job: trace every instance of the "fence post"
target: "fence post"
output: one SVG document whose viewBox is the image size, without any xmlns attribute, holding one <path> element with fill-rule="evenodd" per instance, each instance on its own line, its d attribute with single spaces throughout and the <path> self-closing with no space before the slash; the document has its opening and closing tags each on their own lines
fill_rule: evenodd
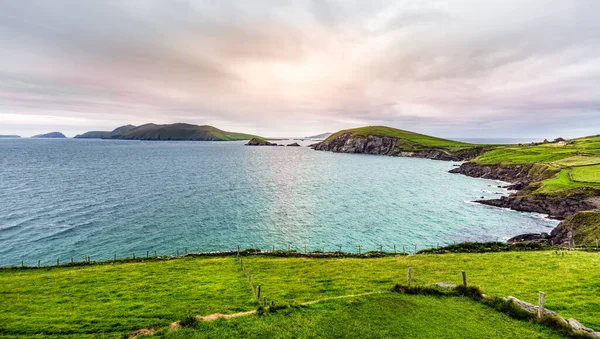
<svg viewBox="0 0 600 339">
<path fill-rule="evenodd" d="M 405 254 L 406 253 L 404 244 L 402 248 L 402 253 Z"/>
<path fill-rule="evenodd" d="M 361 248 L 359 243 L 358 245 L 358 253 L 360 256 L 361 252 Z"/>
<path fill-rule="evenodd" d="M 383 252 L 382 248 L 382 244 L 380 244 L 380 252 Z"/>
<path fill-rule="evenodd" d="M 263 307 L 266 307 L 267 305 L 267 298 L 265 295 L 263 298 Z"/>
<path fill-rule="evenodd" d="M 412 275 L 412 268 L 410 267 L 408 268 L 407 283 L 407 288 L 410 288 Z"/>
<path fill-rule="evenodd" d="M 157 257 L 157 252 L 155 249 L 154 254 L 154 256 Z"/>
<path fill-rule="evenodd" d="M 21 260 L 21 267 L 24 267 L 24 262 L 25 261 Z"/>
<path fill-rule="evenodd" d="M 467 287 L 467 284 L 466 273 L 463 269 L 462 274 L 462 278 L 463 286 L 466 287 Z"/>
<path fill-rule="evenodd" d="M 38 267 L 42 266 L 39 264 L 41 264 L 41 260 L 38 260 Z"/>
<path fill-rule="evenodd" d="M 417 245 L 415 243 L 414 248 L 413 255 L 416 254 L 417 249 Z"/>
<path fill-rule="evenodd" d="M 261 285 L 258 285 L 256 288 L 256 303 L 259 304 L 260 302 Z"/>
<path fill-rule="evenodd" d="M 396 245 L 394 245 L 394 253 L 397 254 Z"/>
<path fill-rule="evenodd" d="M 544 314 L 545 308 L 545 293 L 543 292 L 539 292 L 539 301 L 538 314 L 538 318 L 542 318 Z"/>
<path fill-rule="evenodd" d="M 189 254 L 188 253 L 187 248 L 185 248 L 184 251 L 185 251 L 185 255 Z"/>
</svg>

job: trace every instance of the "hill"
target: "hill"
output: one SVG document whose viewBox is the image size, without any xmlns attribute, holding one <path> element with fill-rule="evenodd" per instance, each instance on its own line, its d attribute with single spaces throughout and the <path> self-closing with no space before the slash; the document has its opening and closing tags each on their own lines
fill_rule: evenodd
<svg viewBox="0 0 600 339">
<path fill-rule="evenodd" d="M 328 132 L 320 134 L 317 135 L 304 137 L 306 138 L 304 139 L 317 139 L 322 140 L 320 139 L 325 139 L 332 135 L 332 133 Z"/>
<path fill-rule="evenodd" d="M 67 137 L 63 134 L 59 132 L 50 132 L 52 133 L 41 134 L 32 136 L 32 138 L 65 138 Z"/>
<path fill-rule="evenodd" d="M 548 214 L 556 218 L 563 219 L 580 211 L 600 209 L 600 135 L 569 140 L 564 140 L 526 145 L 509 145 L 499 146 L 464 164 L 452 172 L 465 174 L 470 176 L 501 180 L 513 183 L 513 188 L 521 190 L 507 198 L 495 199 L 484 203 L 495 206 L 512 208 L 516 210 L 536 212 Z"/>
<path fill-rule="evenodd" d="M 216 141 L 249 140 L 257 136 L 247 134 L 224 131 L 211 126 L 206 125 L 200 126 L 191 124 L 179 123 L 163 125 L 159 125 L 150 123 L 117 133 L 113 133 L 107 138 L 112 139 L 145 140 L 163 140 Z"/>
<path fill-rule="evenodd" d="M 376 154 L 394 156 L 401 156 L 418 157 L 442 160 L 465 160 L 473 158 L 489 148 L 488 146 L 471 144 L 462 142 L 439 138 L 385 126 L 368 126 L 364 127 L 344 130 L 336 132 L 323 141 L 313 146 L 315 150 L 349 153 L 355 153 Z"/>
<path fill-rule="evenodd" d="M 86 139 L 84 138 L 101 139 L 109 138 L 113 135 L 116 135 L 124 133 L 132 129 L 136 128 L 136 126 L 130 125 L 127 125 L 119 127 L 112 131 L 92 131 L 77 135 L 73 138 L 79 138 Z"/>
<path fill-rule="evenodd" d="M 535 324 L 515 321 L 494 310 L 472 302 L 467 298 L 445 298 L 387 293 L 397 283 L 406 282 L 406 269 L 412 267 L 414 286 L 421 286 L 443 281 L 460 284 L 462 270 L 466 271 L 470 285 L 479 287 L 488 295 L 502 297 L 511 296 L 536 304 L 539 290 L 547 293 L 547 308 L 556 311 L 563 317 L 574 317 L 585 325 L 596 329 L 600 328 L 600 287 L 597 282 L 600 278 L 598 253 L 576 251 L 556 254 L 554 250 L 526 252 L 423 254 L 409 256 L 389 254 L 380 258 L 311 258 L 256 256 L 243 256 L 244 267 L 252 274 L 254 286 L 262 285 L 262 295 L 280 307 L 279 311 L 262 316 L 254 315 L 202 324 L 197 330 L 213 334 L 204 337 L 222 337 L 229 333 L 238 338 L 237 333 L 272 333 L 278 326 L 284 331 L 280 336 L 286 337 L 296 331 L 307 337 L 324 336 L 326 331 L 355 329 L 365 337 L 364 327 L 380 333 L 397 333 L 403 325 L 412 333 L 435 337 L 463 337 L 458 330 L 463 329 L 473 337 L 498 337 L 492 330 L 498 326 L 518 336 L 533 337 L 535 332 L 553 333 Z M 255 298 L 247 278 L 233 254 L 228 257 L 185 257 L 177 260 L 165 255 L 161 260 L 151 258 L 73 266 L 1 269 L 2 302 L 0 306 L 0 336 L 20 336 L 67 335 L 78 337 L 104 334 L 108 337 L 125 336 L 139 329 L 165 327 L 175 321 L 192 315 L 229 314 L 256 310 Z M 193 333 L 183 330 L 180 336 L 191 337 Z M 351 296 L 373 292 L 383 292 L 365 296 Z M 302 324 L 303 330 L 293 324 Z"/>
</svg>

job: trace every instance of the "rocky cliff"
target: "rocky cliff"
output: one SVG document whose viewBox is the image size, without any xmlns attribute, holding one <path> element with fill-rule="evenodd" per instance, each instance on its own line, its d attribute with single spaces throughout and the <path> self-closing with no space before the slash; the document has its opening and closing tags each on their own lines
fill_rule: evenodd
<svg viewBox="0 0 600 339">
<path fill-rule="evenodd" d="M 578 212 L 600 208 L 600 201 L 597 197 L 600 193 L 593 190 L 585 190 L 567 195 L 560 195 L 556 196 L 532 192 L 540 186 L 541 181 L 551 178 L 558 173 L 556 169 L 542 164 L 528 165 L 486 165 L 468 161 L 450 172 L 469 176 L 504 181 L 512 184 L 507 188 L 519 191 L 508 196 L 497 199 L 476 201 L 480 203 L 497 207 L 508 208 L 519 211 L 546 214 L 555 219 L 563 219 Z"/>
<path fill-rule="evenodd" d="M 355 153 L 424 158 L 439 160 L 458 161 L 464 161 L 474 158 L 483 153 L 487 149 L 484 147 L 474 147 L 455 151 L 451 151 L 442 148 L 428 147 L 412 144 L 408 145 L 404 145 L 404 140 L 396 137 L 376 135 L 367 135 L 369 136 L 358 135 L 351 132 L 347 132 L 337 136 L 316 144 L 310 146 L 317 151 L 327 151 L 345 153 Z"/>
</svg>

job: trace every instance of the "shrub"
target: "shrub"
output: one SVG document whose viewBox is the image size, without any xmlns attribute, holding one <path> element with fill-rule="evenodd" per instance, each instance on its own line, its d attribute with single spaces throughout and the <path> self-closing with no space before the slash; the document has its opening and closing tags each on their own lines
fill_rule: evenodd
<svg viewBox="0 0 600 339">
<path fill-rule="evenodd" d="M 180 321 L 180 325 L 181 327 L 190 328 L 195 328 L 197 327 L 199 323 L 198 319 L 194 316 L 187 316 Z"/>
</svg>

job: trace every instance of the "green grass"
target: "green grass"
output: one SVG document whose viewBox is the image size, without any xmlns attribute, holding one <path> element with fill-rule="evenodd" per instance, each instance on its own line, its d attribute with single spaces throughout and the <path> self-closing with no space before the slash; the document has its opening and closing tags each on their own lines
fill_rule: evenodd
<svg viewBox="0 0 600 339">
<path fill-rule="evenodd" d="M 426 255 L 389 257 L 378 259 L 330 259 L 280 258 L 276 260 L 266 257 L 250 257 L 245 260 L 248 269 L 253 272 L 255 284 L 262 284 L 263 294 L 277 303 L 286 303 L 301 302 L 333 296 L 383 290 L 398 282 L 404 283 L 408 266 L 413 268 L 413 280 L 415 285 L 425 285 L 443 281 L 459 284 L 461 280 L 461 270 L 466 270 L 469 284 L 480 287 L 487 294 L 505 297 L 509 295 L 536 304 L 539 290 L 546 292 L 548 308 L 552 309 L 567 317 L 573 317 L 594 328 L 600 328 L 600 272 L 597 268 L 600 263 L 600 253 L 570 252 L 565 255 L 558 255 L 553 251 L 537 251 L 535 252 L 511 252 L 497 253 Z"/>
<path fill-rule="evenodd" d="M 455 151 L 480 146 L 467 143 L 445 139 L 430 136 L 403 130 L 382 126 L 369 126 L 365 127 L 343 130 L 337 132 L 327 139 L 334 139 L 345 133 L 351 132 L 355 135 L 365 136 L 374 135 L 399 138 L 398 147 L 403 150 L 417 150 L 424 147 L 431 148 L 437 148 Z"/>
<path fill-rule="evenodd" d="M 253 294 L 234 256 L 210 258 L 189 258 L 166 261 L 156 261 L 53 268 L 0 270 L 0 336 L 33 335 L 37 334 L 78 336 L 103 333 L 111 337 L 142 328 L 164 326 L 173 321 L 197 314 L 205 315 L 217 312 L 226 314 L 254 309 Z M 600 330 L 600 253 L 570 252 L 565 255 L 557 254 L 553 251 L 525 252 L 483 253 L 403 256 L 365 259 L 353 258 L 310 259 L 306 258 L 250 256 L 243 258 L 247 268 L 254 276 L 255 285 L 262 284 L 262 295 L 280 305 L 364 292 L 387 291 L 397 283 L 405 283 L 407 266 L 413 268 L 413 285 L 425 285 L 441 281 L 460 283 L 460 270 L 466 270 L 469 285 L 480 287 L 488 295 L 503 296 L 511 295 L 536 304 L 539 290 L 547 293 L 547 307 L 566 317 L 574 317 L 587 326 Z M 311 327 L 312 311 L 297 318 L 298 323 Z M 244 323 L 242 319 L 236 331 L 249 331 Z M 496 317 L 495 311 L 489 311 L 484 317 Z M 365 310 L 372 317 L 380 317 L 376 312 Z M 276 316 L 270 326 L 277 327 Z M 292 320 L 283 326 L 294 326 Z M 416 307 L 414 312 L 426 312 Z M 313 317 L 327 317 L 316 313 Z"/>
<path fill-rule="evenodd" d="M 303 307 L 285 309 L 262 316 L 257 315 L 199 324 L 196 329 L 186 329 L 173 332 L 165 331 L 156 335 L 171 338 L 263 338 L 267 337 L 275 338 L 353 337 L 358 338 L 474 338 L 562 338 L 558 334 L 540 325 L 515 320 L 502 313 L 498 313 L 483 305 L 463 297 L 437 297 L 417 295 L 405 295 L 389 292 L 374 295 L 327 301 Z"/>
<path fill-rule="evenodd" d="M 529 190 L 536 194 L 567 195 L 585 192 L 591 190 L 600 189 L 600 136 L 575 139 L 563 144 L 555 143 L 550 143 L 531 146 L 518 145 L 502 146 L 487 152 L 477 158 L 476 162 L 486 165 L 516 165 L 535 166 L 539 169 L 545 166 L 547 175 L 540 178 L 531 177 L 535 181 L 543 181 L 537 190 Z"/>
<path fill-rule="evenodd" d="M 579 182 L 600 183 L 600 165 L 593 165 L 589 166 L 583 166 L 574 168 L 571 173 L 573 180 Z"/>
<path fill-rule="evenodd" d="M 253 308 L 251 290 L 233 257 L 223 258 L 201 258 L 142 263 L 122 263 L 91 266 L 20 270 L 0 270 L 0 333 L 31 335 L 38 333 L 51 334 L 69 334 L 110 333 L 127 331 L 157 325 L 165 325 L 188 314 L 206 314 L 219 311 L 229 313 Z"/>
</svg>

